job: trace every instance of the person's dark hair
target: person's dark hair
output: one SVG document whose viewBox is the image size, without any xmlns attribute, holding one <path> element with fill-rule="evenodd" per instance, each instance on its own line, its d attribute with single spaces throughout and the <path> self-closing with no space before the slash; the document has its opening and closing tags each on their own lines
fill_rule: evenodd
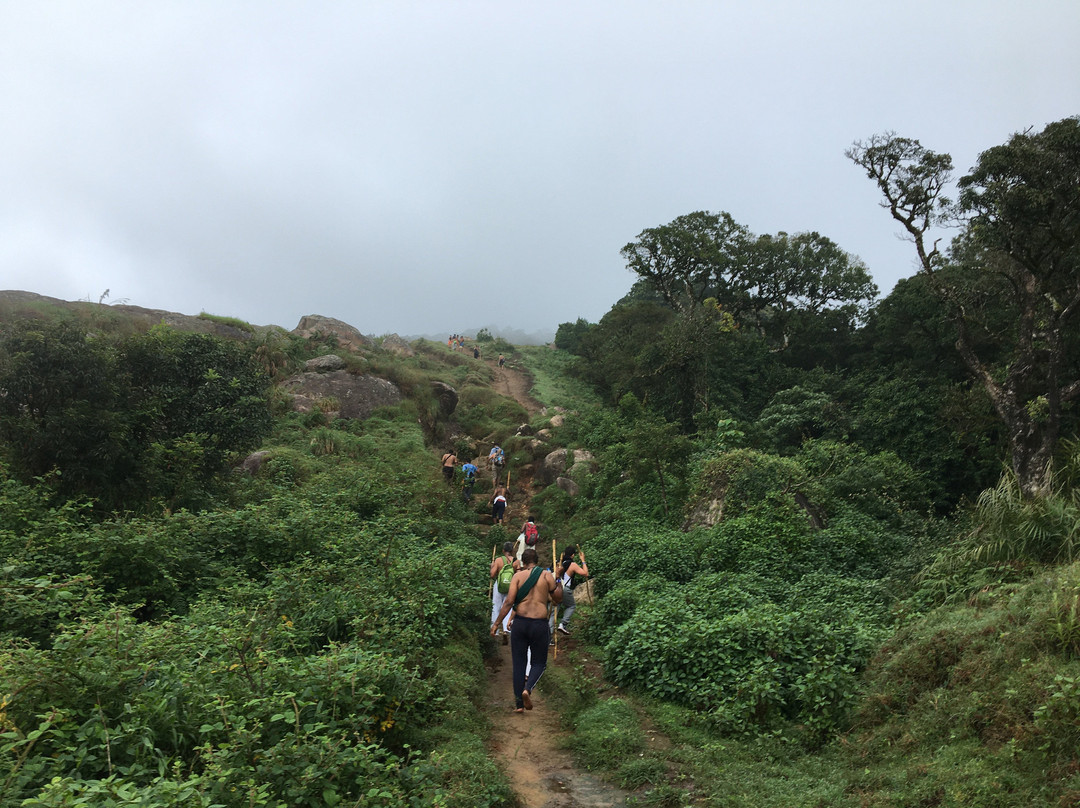
<svg viewBox="0 0 1080 808">
<path fill-rule="evenodd" d="M 563 549 L 562 557 L 564 561 L 565 560 L 572 559 L 575 554 L 576 554 L 577 550 L 576 546 L 570 545 Z"/>
<path fill-rule="evenodd" d="M 527 566 L 531 563 L 538 563 L 538 554 L 535 548 L 526 548 L 522 555 L 522 563 Z"/>
<path fill-rule="evenodd" d="M 508 554 L 512 553 L 514 547 L 514 543 L 510 541 L 505 541 L 503 547 L 503 552 Z"/>
<path fill-rule="evenodd" d="M 531 515 L 530 514 L 527 518 L 527 522 L 535 522 L 535 517 Z"/>
</svg>

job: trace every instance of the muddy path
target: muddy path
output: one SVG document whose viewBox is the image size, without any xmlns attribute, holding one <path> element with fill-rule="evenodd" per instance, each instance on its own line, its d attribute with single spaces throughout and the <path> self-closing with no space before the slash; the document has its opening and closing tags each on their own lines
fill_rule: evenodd
<svg viewBox="0 0 1080 808">
<path fill-rule="evenodd" d="M 626 793 L 577 768 L 563 745 L 568 734 L 560 728 L 560 718 L 545 694 L 543 676 L 532 696 L 533 710 L 519 714 L 513 712 L 512 664 L 509 646 L 498 645 L 500 654 L 487 662 L 488 682 L 484 705 L 493 725 L 489 743 L 490 752 L 515 789 L 521 808 L 591 808 L 625 805 Z M 565 654 L 561 652 L 558 660 L 549 653 L 548 666 L 565 664 Z"/>
</svg>

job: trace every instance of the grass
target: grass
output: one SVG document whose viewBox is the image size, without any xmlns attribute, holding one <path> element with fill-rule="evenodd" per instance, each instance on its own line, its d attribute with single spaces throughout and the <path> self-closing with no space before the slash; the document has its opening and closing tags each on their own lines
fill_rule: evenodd
<svg viewBox="0 0 1080 808">
<path fill-rule="evenodd" d="M 725 737 L 694 711 L 611 686 L 585 672 L 585 654 L 601 655 L 595 647 L 571 651 L 571 667 L 555 666 L 545 686 L 554 689 L 564 710 L 564 723 L 576 732 L 569 744 L 580 764 L 635 792 L 636 805 L 778 808 L 886 808 L 897 806 L 1080 806 L 1080 649 L 1076 643 L 1080 563 L 1063 566 L 1032 568 L 1026 580 L 979 593 L 964 604 L 946 604 L 905 625 L 886 643 L 864 676 L 861 696 L 850 727 L 818 749 L 808 749 L 799 742 L 796 729 L 754 739 Z"/>
<path fill-rule="evenodd" d="M 202 319 L 250 333 L 254 333 L 254 327 L 245 321 L 235 317 L 227 316 L 214 315 L 204 311 L 197 316 Z"/>
<path fill-rule="evenodd" d="M 600 399 L 590 388 L 572 377 L 570 373 L 574 356 L 566 352 L 540 346 L 522 346 L 518 350 L 521 355 L 523 363 L 533 378 L 533 387 L 529 392 L 536 400 L 549 407 L 559 406 L 569 410 L 580 410 L 600 405 Z"/>
</svg>

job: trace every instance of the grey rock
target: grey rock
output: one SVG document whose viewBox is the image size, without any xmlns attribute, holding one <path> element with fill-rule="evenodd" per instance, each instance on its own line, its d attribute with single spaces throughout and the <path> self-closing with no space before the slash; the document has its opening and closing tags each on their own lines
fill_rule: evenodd
<svg viewBox="0 0 1080 808">
<path fill-rule="evenodd" d="M 400 356 L 410 357 L 415 355 L 415 350 L 411 347 L 409 343 L 395 333 L 383 337 L 381 343 L 381 348 L 385 350 Z"/>
<path fill-rule="evenodd" d="M 569 496 L 574 497 L 578 496 L 580 492 L 580 486 L 574 481 L 569 478 L 560 476 L 556 480 L 557 487 L 566 492 Z"/>
<path fill-rule="evenodd" d="M 253 453 L 247 456 L 238 469 L 250 475 L 256 475 L 260 470 L 270 455 L 270 451 L 262 450 Z"/>
<path fill-rule="evenodd" d="M 302 317 L 297 327 L 291 332 L 306 339 L 333 336 L 340 347 L 349 350 L 357 350 L 374 347 L 374 341 L 354 327 L 337 319 L 314 314 Z"/>
<path fill-rule="evenodd" d="M 334 354 L 330 354 L 324 356 L 316 357 L 305 362 L 304 367 L 305 371 L 312 372 L 327 372 L 345 369 L 346 363 L 341 357 Z"/>
<path fill-rule="evenodd" d="M 431 384 L 432 391 L 439 403 L 440 412 L 443 417 L 449 417 L 456 409 L 459 399 L 456 389 L 450 385 L 440 381 L 432 381 Z"/>
<path fill-rule="evenodd" d="M 332 400 L 337 402 L 337 416 L 342 418 L 365 419 L 381 406 L 393 406 L 404 400 L 400 389 L 390 381 L 372 376 L 357 375 L 341 370 L 322 373 L 307 372 L 290 378 L 282 383 L 282 389 L 291 395 L 294 412 L 306 412 L 325 408 L 324 402 Z"/>
</svg>

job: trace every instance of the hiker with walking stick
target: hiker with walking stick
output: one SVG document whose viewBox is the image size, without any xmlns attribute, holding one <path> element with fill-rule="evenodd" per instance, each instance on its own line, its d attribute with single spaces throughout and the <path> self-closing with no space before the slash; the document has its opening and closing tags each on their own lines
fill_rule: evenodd
<svg viewBox="0 0 1080 808">
<path fill-rule="evenodd" d="M 511 636 L 510 644 L 513 664 L 513 686 L 517 713 L 532 709 L 532 693 L 546 666 L 549 640 L 548 602 L 560 603 L 563 591 L 550 572 L 538 567 L 538 554 L 534 548 L 527 548 L 523 555 L 524 568 L 514 574 L 502 608 L 491 626 L 490 633 L 495 636 L 499 624 L 513 609 L 516 615 L 510 620 Z M 527 677 L 525 669 L 531 655 L 531 665 Z"/>
<path fill-rule="evenodd" d="M 492 622 L 496 623 L 510 586 L 513 575 L 518 568 L 518 564 L 512 555 L 514 544 L 508 541 L 503 544 L 503 554 L 493 559 L 490 569 L 490 576 L 492 580 Z M 499 628 L 496 632 L 496 636 L 502 633 L 504 645 L 508 642 L 509 626 L 509 614 L 507 614 Z"/>
<path fill-rule="evenodd" d="M 579 552 L 574 545 L 569 545 L 563 551 L 561 560 L 554 571 L 554 575 L 561 585 L 563 594 L 563 615 L 557 626 L 557 632 L 569 636 L 569 622 L 576 608 L 574 589 L 576 582 L 575 575 L 587 578 L 589 574 L 583 549 Z M 575 555 L 579 555 L 581 562 L 579 565 L 574 559 Z"/>
</svg>

